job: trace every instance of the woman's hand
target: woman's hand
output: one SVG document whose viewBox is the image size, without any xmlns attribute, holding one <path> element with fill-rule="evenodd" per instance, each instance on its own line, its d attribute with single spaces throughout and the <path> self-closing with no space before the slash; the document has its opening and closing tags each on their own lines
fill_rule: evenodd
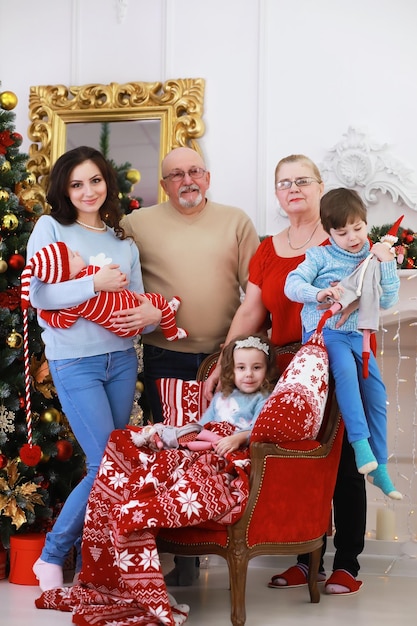
<svg viewBox="0 0 417 626">
<path fill-rule="evenodd" d="M 220 362 L 218 361 L 215 368 L 212 372 L 208 377 L 204 383 L 203 390 L 203 394 L 205 398 L 209 401 L 211 401 L 213 397 L 214 393 L 220 390 L 221 387 L 219 382 L 220 376 L 221 367 L 220 366 Z"/>
<path fill-rule="evenodd" d="M 347 320 L 351 314 L 353 312 L 357 309 L 359 308 L 359 299 L 358 299 L 346 306 L 342 313 L 341 312 L 340 317 L 337 321 L 335 325 L 335 328 L 340 328 Z"/>
<path fill-rule="evenodd" d="M 121 266 L 114 264 L 110 264 L 102 267 L 94 276 L 94 291 L 97 292 L 101 291 L 110 292 L 119 292 L 128 287 L 128 282 L 125 274 L 121 272 L 119 268 Z"/>
<path fill-rule="evenodd" d="M 140 306 L 125 310 L 115 311 L 110 321 L 122 331 L 129 331 L 141 329 L 147 326 L 158 326 L 161 320 L 162 313 L 158 308 L 154 307 L 148 298 L 143 294 L 134 294 L 137 296 Z"/>
</svg>

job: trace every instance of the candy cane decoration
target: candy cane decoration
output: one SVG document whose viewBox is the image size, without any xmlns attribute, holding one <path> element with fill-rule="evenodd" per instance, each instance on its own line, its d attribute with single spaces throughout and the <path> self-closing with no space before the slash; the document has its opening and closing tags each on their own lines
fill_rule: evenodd
<svg viewBox="0 0 417 626">
<path fill-rule="evenodd" d="M 38 464 L 42 455 L 42 451 L 39 445 L 33 445 L 32 418 L 31 404 L 30 383 L 29 357 L 28 324 L 28 312 L 26 304 L 25 302 L 22 309 L 23 317 L 23 337 L 24 359 L 25 393 L 25 401 L 26 419 L 28 443 L 24 444 L 20 450 L 20 455 L 22 462 L 29 466 L 34 466 Z"/>
</svg>

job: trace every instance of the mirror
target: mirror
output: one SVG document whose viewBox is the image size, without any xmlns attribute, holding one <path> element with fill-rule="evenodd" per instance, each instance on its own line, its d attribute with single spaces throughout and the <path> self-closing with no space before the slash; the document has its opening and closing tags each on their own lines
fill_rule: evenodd
<svg viewBox="0 0 417 626">
<path fill-rule="evenodd" d="M 159 199 L 158 192 L 160 188 L 159 182 L 160 144 L 161 125 L 159 120 L 146 119 L 131 121 L 98 123 L 73 123 L 67 125 L 67 133 L 66 150 L 82 145 L 87 145 L 99 149 L 118 166 L 127 163 L 140 172 L 141 177 L 139 182 L 133 185 L 129 196 L 140 197 L 140 206 L 150 206 L 156 204 Z M 104 136 L 107 150 L 102 150 L 102 142 Z"/>
<path fill-rule="evenodd" d="M 117 165 L 128 162 L 141 173 L 141 180 L 132 191 L 133 195 L 142 197 L 144 207 L 166 200 L 166 196 L 159 183 L 161 159 L 173 148 L 186 145 L 201 153 L 197 140 L 205 132 L 202 119 L 205 80 L 199 79 L 181 79 L 150 83 L 136 82 L 123 84 L 111 83 L 107 85 L 90 84 L 78 87 L 66 87 L 62 85 L 30 87 L 29 114 L 31 122 L 28 133 L 30 141 L 28 168 L 36 180 L 31 192 L 46 206 L 45 196 L 51 167 L 59 156 L 67 150 L 80 145 L 90 145 L 100 149 L 100 134 L 104 121 L 109 123 L 109 148 L 108 155 Z"/>
</svg>

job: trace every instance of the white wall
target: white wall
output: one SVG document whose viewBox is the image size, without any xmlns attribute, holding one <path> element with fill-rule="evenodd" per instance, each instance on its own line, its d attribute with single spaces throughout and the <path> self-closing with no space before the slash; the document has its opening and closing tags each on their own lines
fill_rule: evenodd
<svg viewBox="0 0 417 626">
<path fill-rule="evenodd" d="M 293 152 L 305 152 L 317 161 L 342 138 L 349 125 L 364 127 L 376 141 L 390 144 L 395 155 L 417 173 L 417 126 L 415 122 L 417 40 L 415 36 L 417 4 L 411 0 L 351 0 L 347 3 L 331 0 L 174 0 L 129 0 L 124 22 L 117 22 L 117 0 L 39 0 L 35 6 L 31 0 L 0 0 L 0 22 L 2 26 L 2 48 L 0 76 L 3 90 L 13 90 L 20 100 L 16 110 L 18 130 L 23 134 L 28 126 L 27 113 L 29 86 L 40 84 L 74 84 L 159 80 L 183 77 L 202 77 L 206 79 L 205 110 L 206 133 L 201 143 L 212 173 L 212 198 L 243 207 L 254 220 L 260 233 L 274 233 L 278 225 L 272 173 L 279 158 Z"/>
<path fill-rule="evenodd" d="M 1 47 L 0 64 L 1 89 L 14 91 L 19 99 L 16 114 L 16 130 L 24 136 L 28 125 L 28 98 L 30 85 L 56 84 L 75 85 L 95 83 L 166 80 L 170 78 L 201 77 L 206 80 L 205 113 L 206 132 L 201 144 L 212 173 L 211 197 L 219 201 L 240 206 L 252 217 L 260 234 L 272 233 L 282 226 L 278 215 L 273 186 L 273 174 L 277 160 L 290 153 L 304 152 L 320 163 L 351 125 L 365 129 L 376 142 L 389 144 L 394 155 L 413 171 L 417 172 L 417 126 L 415 122 L 417 94 L 417 3 L 413 0 L 253 0 L 129 0 L 124 21 L 119 23 L 116 0 L 19 0 L 0 0 Z M 400 522 L 399 534 L 409 536 L 410 503 L 416 502 L 416 486 L 411 483 Z M 403 413 L 412 416 L 415 403 L 413 384 L 402 400 Z M 409 473 L 415 473 L 415 445 L 407 441 L 401 454 L 409 459 Z M 406 227 L 417 228 L 417 211 L 408 209 Z M 384 209 L 373 208 L 373 223 L 385 223 Z M 396 379 L 397 362 L 390 356 L 393 365 L 386 375 L 391 381 Z M 394 419 L 390 427 L 390 446 L 398 435 Z M 416 342 L 414 326 L 410 338 L 414 359 Z M 23 149 L 27 150 L 30 143 L 26 139 Z"/>
</svg>

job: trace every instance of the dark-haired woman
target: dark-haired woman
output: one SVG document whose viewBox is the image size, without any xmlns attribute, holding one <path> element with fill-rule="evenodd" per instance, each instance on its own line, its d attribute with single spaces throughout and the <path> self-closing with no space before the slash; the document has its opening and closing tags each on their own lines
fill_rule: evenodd
<svg viewBox="0 0 417 626">
<path fill-rule="evenodd" d="M 45 545 L 40 558 L 33 567 L 43 591 L 63 585 L 63 565 L 71 548 L 80 543 L 87 501 L 110 433 L 115 429 L 123 428 L 128 423 L 137 379 L 137 359 L 132 339 L 118 336 L 100 325 L 81 318 L 69 329 L 52 328 L 38 317 L 51 374 L 63 410 L 86 457 L 86 475 L 70 494 L 51 531 L 47 534 Z M 38 250 L 53 242 L 63 241 L 90 263 L 102 266 L 96 274 L 60 283 L 45 283 L 35 277 L 31 278 L 30 299 L 32 306 L 41 309 L 62 309 L 80 304 L 100 291 L 117 292 L 127 288 L 138 293 L 143 293 L 143 287 L 138 250 L 132 239 L 126 238 L 119 224 L 120 214 L 117 185 L 113 169 L 100 152 L 92 148 L 82 146 L 67 152 L 57 160 L 51 172 L 47 198 L 52 212 L 39 218 L 28 241 L 27 255 L 30 259 Z M 147 301 L 135 311 L 138 327 L 158 324 L 162 313 Z M 82 563 L 77 563 L 76 572 L 80 569 Z"/>
</svg>

